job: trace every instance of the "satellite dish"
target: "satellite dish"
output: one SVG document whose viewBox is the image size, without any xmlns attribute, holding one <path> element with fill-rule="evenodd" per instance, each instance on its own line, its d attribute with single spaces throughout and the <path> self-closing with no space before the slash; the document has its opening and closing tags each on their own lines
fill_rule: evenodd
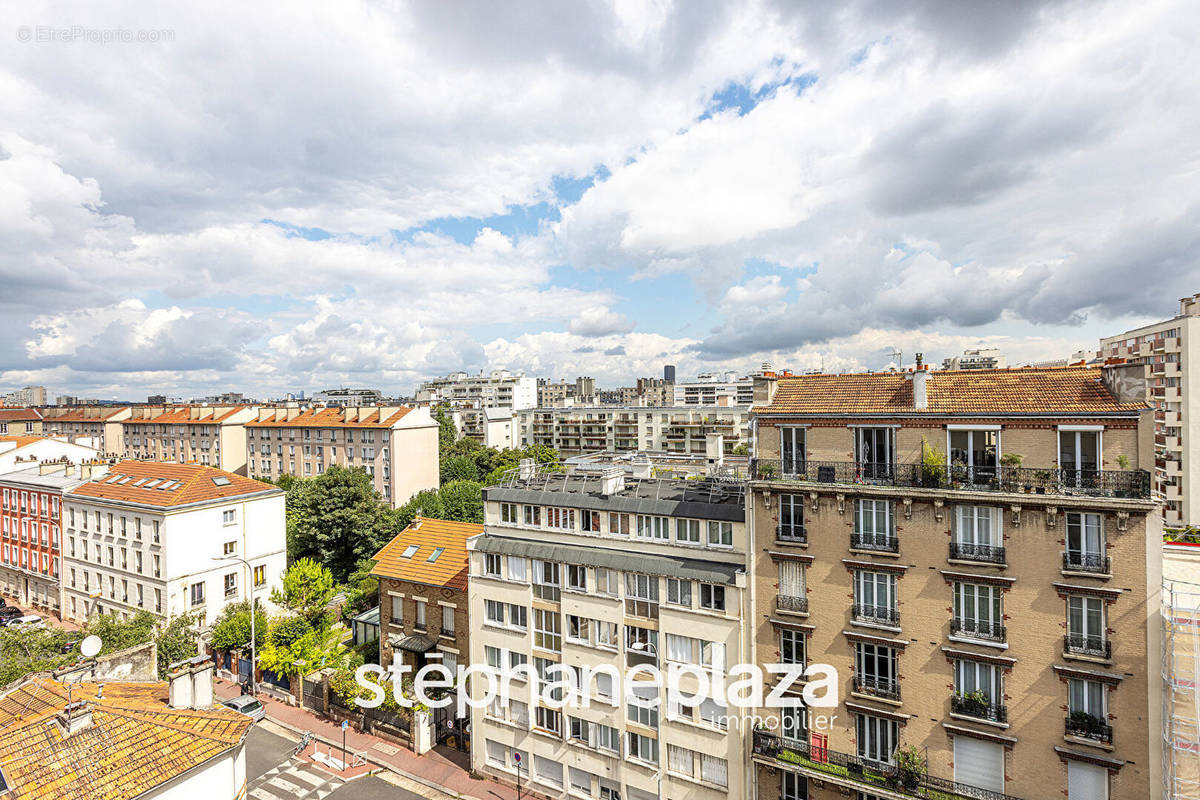
<svg viewBox="0 0 1200 800">
<path fill-rule="evenodd" d="M 102 640 L 97 635 L 89 635 L 81 643 L 80 648 L 82 655 L 87 658 L 95 657 L 100 651 L 102 647 Z"/>
</svg>

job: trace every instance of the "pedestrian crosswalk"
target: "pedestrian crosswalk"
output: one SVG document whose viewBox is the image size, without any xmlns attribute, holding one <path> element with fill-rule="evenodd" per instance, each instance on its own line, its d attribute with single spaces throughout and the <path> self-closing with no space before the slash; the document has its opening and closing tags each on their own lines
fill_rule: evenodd
<svg viewBox="0 0 1200 800">
<path fill-rule="evenodd" d="M 321 800 L 343 785 L 344 781 L 340 778 L 322 772 L 310 762 L 297 758 L 293 758 L 270 770 L 249 784 L 248 797 L 257 800 Z"/>
</svg>

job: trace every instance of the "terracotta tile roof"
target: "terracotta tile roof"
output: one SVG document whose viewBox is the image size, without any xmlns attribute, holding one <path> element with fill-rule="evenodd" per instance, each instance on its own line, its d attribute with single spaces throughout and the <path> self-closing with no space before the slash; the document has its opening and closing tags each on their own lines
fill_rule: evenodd
<svg viewBox="0 0 1200 800">
<path fill-rule="evenodd" d="M 4 407 L 0 406 L 0 422 L 14 422 L 35 421 L 43 419 L 41 414 L 38 410 L 33 408 L 11 407 Z"/>
<path fill-rule="evenodd" d="M 161 413 L 154 416 L 138 417 L 132 417 L 120 421 L 124 425 L 151 424 L 187 424 L 208 425 L 217 424 L 249 406 L 237 406 L 223 410 L 218 413 L 214 410 L 206 414 L 192 416 L 193 406 L 165 407 Z"/>
<path fill-rule="evenodd" d="M 1022 414 L 1088 414 L 1135 413 L 1148 407 L 1143 403 L 1120 403 L 1101 382 L 1101 370 L 1081 367 L 1056 367 L 991 370 L 930 371 L 927 382 L 928 409 L 917 412 L 913 406 L 912 373 L 890 373 L 796 376 L 779 380 L 775 397 L 770 405 L 753 409 L 756 413 L 775 414 L 851 415 L 856 414 L 968 414 L 991 415 Z"/>
<path fill-rule="evenodd" d="M 43 418 L 49 422 L 102 422 L 119 413 L 128 410 L 128 407 L 69 407 L 62 413 L 57 413 L 57 408 L 50 410 Z"/>
<path fill-rule="evenodd" d="M 68 494 L 68 498 L 93 498 L 122 501 L 163 508 L 263 493 L 282 493 L 281 489 L 265 483 L 208 466 L 199 465 L 129 460 L 113 464 L 105 476 L 80 485 Z"/>
<path fill-rule="evenodd" d="M 467 539 L 483 532 L 483 524 L 455 522 L 432 519 L 419 519 L 402 531 L 373 557 L 378 561 L 371 575 L 409 581 L 465 591 L 467 587 L 468 561 L 466 546 Z M 438 547 L 444 549 L 433 563 L 428 560 Z M 411 545 L 417 548 L 407 559 L 403 556 Z"/>
<path fill-rule="evenodd" d="M 276 428 L 280 427 L 349 428 L 389 428 L 411 411 L 410 407 L 400 407 L 380 420 L 381 411 L 374 411 L 363 418 L 350 422 L 345 421 L 344 409 L 338 408 L 307 408 L 290 420 L 285 419 L 286 409 L 278 409 L 279 418 L 271 418 L 260 420 L 253 420 L 246 423 L 246 427 L 259 427 Z"/>
<path fill-rule="evenodd" d="M 88 702 L 92 713 L 92 725 L 65 738 L 53 719 L 69 703 L 65 685 L 49 679 L 35 679 L 19 686 L 0 699 L 0 766 L 10 789 L 4 800 L 123 800 L 136 797 L 241 744 L 252 722 L 248 717 L 218 705 L 210 710 L 170 709 L 167 703 L 167 683 L 104 683 L 104 699 L 97 699 L 96 683 L 73 683 L 69 699 Z"/>
</svg>

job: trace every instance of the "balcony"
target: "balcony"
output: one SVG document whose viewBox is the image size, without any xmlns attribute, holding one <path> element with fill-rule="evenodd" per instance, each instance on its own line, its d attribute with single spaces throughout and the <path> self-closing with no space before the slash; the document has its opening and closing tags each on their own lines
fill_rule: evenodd
<svg viewBox="0 0 1200 800">
<path fill-rule="evenodd" d="M 1111 726 L 1105 723 L 1103 719 L 1081 710 L 1070 714 L 1065 720 L 1065 735 L 1089 739 L 1106 744 L 1111 744 L 1113 740 L 1113 731 Z"/>
<path fill-rule="evenodd" d="M 792 613 L 802 613 L 806 614 L 808 611 L 808 601 L 807 597 L 803 597 L 784 595 L 777 595 L 775 606 L 777 612 Z"/>
<path fill-rule="evenodd" d="M 1006 627 L 1001 624 L 984 620 L 957 618 L 951 620 L 951 633 L 958 636 L 1004 643 L 1006 639 Z"/>
<path fill-rule="evenodd" d="M 1062 554 L 1062 571 L 1067 572 L 1079 572 L 1105 575 L 1111 572 L 1111 558 L 1097 553 L 1086 553 L 1074 551 L 1069 551 Z"/>
<path fill-rule="evenodd" d="M 852 607 L 852 617 L 854 621 L 893 626 L 899 626 L 900 622 L 899 613 L 897 609 L 888 606 L 854 603 Z"/>
<path fill-rule="evenodd" d="M 1068 634 L 1064 636 L 1064 653 L 1068 655 L 1079 655 L 1105 659 L 1112 659 L 1112 641 L 1098 635 Z"/>
<path fill-rule="evenodd" d="M 809 461 L 799 464 L 790 463 L 785 467 L 781 460 L 754 458 L 751 463 L 751 475 L 756 480 L 849 485 L 876 485 L 908 488 L 1052 495 L 1149 499 L 1151 495 L 1150 475 L 1146 470 L 1038 469 L 1003 465 L 985 468 L 926 466 L 919 463 L 897 464 Z"/>
<path fill-rule="evenodd" d="M 851 537 L 850 547 L 854 549 L 871 550 L 882 552 L 898 553 L 899 547 L 897 538 L 891 534 L 881 534 L 852 532 Z"/>
<path fill-rule="evenodd" d="M 781 524 L 777 530 L 776 540 L 781 543 L 788 544 L 803 544 L 807 543 L 807 536 L 805 527 L 803 525 L 789 524 Z"/>
<path fill-rule="evenodd" d="M 865 676 L 855 675 L 853 681 L 853 691 L 889 700 L 900 701 L 900 684 L 894 679 L 876 676 Z"/>
<path fill-rule="evenodd" d="M 1006 563 L 1005 548 L 996 546 L 955 542 L 951 541 L 949 547 L 949 559 L 1001 565 Z"/>
<path fill-rule="evenodd" d="M 794 770 L 845 789 L 867 791 L 883 789 L 908 797 L 944 800 L 1021 800 L 1014 796 L 925 774 L 902 774 L 897 767 L 822 748 L 813 748 L 808 742 L 790 738 L 784 738 L 766 731 L 755 731 L 753 739 L 753 755 L 756 761 L 781 768 Z"/>
<path fill-rule="evenodd" d="M 1005 705 L 993 703 L 986 698 L 976 694 L 968 695 L 955 694 L 951 699 L 951 709 L 952 713 L 992 722 L 1001 723 L 1007 723 L 1007 709 Z"/>
</svg>

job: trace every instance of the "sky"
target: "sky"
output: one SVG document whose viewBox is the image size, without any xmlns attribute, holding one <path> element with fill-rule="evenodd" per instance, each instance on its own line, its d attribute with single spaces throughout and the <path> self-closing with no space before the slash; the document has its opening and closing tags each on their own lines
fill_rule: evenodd
<svg viewBox="0 0 1200 800">
<path fill-rule="evenodd" d="M 406 394 L 425 376 L 502 367 L 554 378 L 594 377 L 601 386 L 627 385 L 674 363 L 680 376 L 760 367 L 844 371 L 886 368 L 894 350 L 935 363 L 968 347 L 999 346 L 1013 363 L 1063 358 L 1107 335 L 1176 314 L 1179 298 L 1200 291 L 1200 9 L 1186 0 L 1127 2 L 846 1 L 527 2 L 129 3 L 11 3 L 0 29 L 0 390 L 33 384 L 88 397 L 198 396 L 231 390 L 262 398 L 338 386 L 369 386 Z"/>
</svg>

